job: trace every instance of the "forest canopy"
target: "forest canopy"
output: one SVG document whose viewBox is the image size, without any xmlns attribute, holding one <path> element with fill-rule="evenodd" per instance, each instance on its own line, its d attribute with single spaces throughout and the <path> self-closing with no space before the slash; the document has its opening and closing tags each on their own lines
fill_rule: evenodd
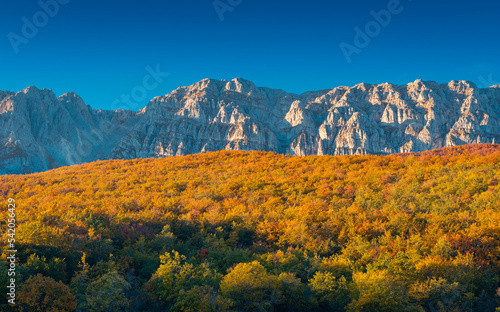
<svg viewBox="0 0 500 312">
<path fill-rule="evenodd" d="M 16 229 L 18 301 L 15 308 L 22 311 L 85 311 L 500 311 L 500 145 L 469 145 L 414 154 L 398 154 L 386 156 L 318 156 L 298 157 L 262 152 L 225 151 L 171 158 L 100 161 L 33 174 L 0 176 L 0 193 L 6 210 L 8 197 L 16 200 Z M 7 242 L 7 217 L 0 219 L 3 241 Z M 5 242 L 0 265 L 7 271 L 7 246 Z M 1 274 L 0 283 L 7 286 L 7 274 Z M 11 311 L 4 299 L 1 311 Z"/>
</svg>

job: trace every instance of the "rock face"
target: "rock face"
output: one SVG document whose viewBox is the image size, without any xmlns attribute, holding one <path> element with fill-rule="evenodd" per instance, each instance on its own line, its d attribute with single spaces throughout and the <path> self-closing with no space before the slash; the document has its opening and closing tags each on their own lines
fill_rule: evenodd
<svg viewBox="0 0 500 312">
<path fill-rule="evenodd" d="M 80 97 L 73 93 L 67 93 L 57 98 L 51 90 L 30 87 L 17 93 L 0 92 L 0 174 L 37 172 L 67 165 L 71 165 L 106 157 L 110 150 L 123 136 L 128 129 L 138 120 L 137 113 L 126 111 L 110 111 L 94 110 L 85 104 Z"/>
<path fill-rule="evenodd" d="M 417 152 L 437 148 L 473 143 L 500 143 L 500 90 L 499 86 L 482 89 L 467 81 L 453 81 L 447 84 L 418 81 L 401 86 L 389 84 L 374 85 L 366 84 L 305 93 L 301 95 L 292 94 L 279 90 L 256 87 L 252 82 L 237 78 L 230 81 L 206 79 L 188 87 L 181 87 L 167 95 L 154 98 L 141 112 L 92 110 L 76 94 L 68 93 L 58 98 L 49 90 L 41 90 L 31 87 L 18 93 L 0 92 L 0 145 L 4 147 L 0 153 L 0 174 L 39 171 L 98 159 L 125 158 L 163 157 L 227 149 L 260 150 L 297 155 L 320 155 L 385 154 L 403 152 Z"/>
</svg>

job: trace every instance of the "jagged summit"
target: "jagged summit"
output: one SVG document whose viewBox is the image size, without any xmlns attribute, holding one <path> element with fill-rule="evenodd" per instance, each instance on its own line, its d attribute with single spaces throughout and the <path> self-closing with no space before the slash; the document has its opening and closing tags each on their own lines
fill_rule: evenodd
<svg viewBox="0 0 500 312">
<path fill-rule="evenodd" d="M 72 91 L 56 97 L 52 90 L 29 87 L 17 93 L 0 90 L 0 169 L 0 173 L 32 172 L 99 159 L 120 158 L 162 157 L 220 150 L 261 150 L 297 155 L 385 154 L 403 152 L 418 152 L 436 148 L 474 143 L 500 143 L 500 88 L 496 86 L 480 89 L 473 82 L 462 80 L 443 84 L 419 79 L 405 85 L 361 83 L 351 87 L 343 86 L 327 90 L 311 91 L 299 95 L 279 90 L 256 86 L 253 82 L 240 78 L 229 80 L 204 79 L 189 86 L 180 87 L 166 95 L 155 97 L 140 112 L 94 110 Z"/>
<path fill-rule="evenodd" d="M 24 93 L 35 92 L 39 92 L 43 90 L 48 90 L 46 89 L 40 89 L 33 85 L 32 86 L 28 86 L 28 87 L 18 92 Z"/>
<path fill-rule="evenodd" d="M 16 93 L 16 95 L 20 95 L 23 94 L 29 97 L 36 97 L 45 96 L 52 97 L 56 97 L 55 94 L 52 89 L 47 89 L 43 88 L 41 89 L 35 86 L 30 86 Z"/>
</svg>

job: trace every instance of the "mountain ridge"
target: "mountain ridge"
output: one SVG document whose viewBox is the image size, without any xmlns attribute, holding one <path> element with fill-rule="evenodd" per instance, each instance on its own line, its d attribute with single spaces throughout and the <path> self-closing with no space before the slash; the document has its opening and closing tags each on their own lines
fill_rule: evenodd
<svg viewBox="0 0 500 312">
<path fill-rule="evenodd" d="M 18 92 L 0 91 L 0 169 L 0 174 L 27 173 L 102 159 L 163 157 L 221 150 L 260 150 L 301 156 L 310 155 L 390 154 L 401 152 L 418 152 L 436 148 L 476 143 L 494 143 L 500 140 L 500 89 L 496 86 L 480 89 L 473 82 L 455 80 L 445 84 L 419 79 L 405 85 L 360 83 L 352 87 L 344 86 L 299 94 L 289 93 L 283 90 L 258 87 L 251 81 L 239 77 L 229 81 L 206 78 L 189 86 L 182 86 L 163 96 L 154 97 L 146 106 L 137 112 L 128 110 L 109 111 L 90 107 L 73 91 L 57 97 L 52 90 L 31 86 Z"/>
</svg>

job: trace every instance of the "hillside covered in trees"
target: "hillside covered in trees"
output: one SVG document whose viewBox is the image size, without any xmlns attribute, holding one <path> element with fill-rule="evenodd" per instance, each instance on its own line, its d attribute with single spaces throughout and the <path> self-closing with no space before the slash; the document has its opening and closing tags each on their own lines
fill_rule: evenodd
<svg viewBox="0 0 500 312">
<path fill-rule="evenodd" d="M 0 196 L 4 212 L 0 222 L 3 237 L 1 271 L 7 272 L 7 200 L 12 197 L 16 201 L 17 311 L 499 311 L 500 304 L 500 145 L 470 145 L 415 154 L 401 154 L 386 156 L 319 156 L 295 157 L 262 152 L 225 151 L 171 158 L 101 161 L 29 175 L 0 176 Z M 0 285 L 7 285 L 7 274 L 0 274 Z M 4 299 L 1 311 L 12 311 Z"/>
</svg>

